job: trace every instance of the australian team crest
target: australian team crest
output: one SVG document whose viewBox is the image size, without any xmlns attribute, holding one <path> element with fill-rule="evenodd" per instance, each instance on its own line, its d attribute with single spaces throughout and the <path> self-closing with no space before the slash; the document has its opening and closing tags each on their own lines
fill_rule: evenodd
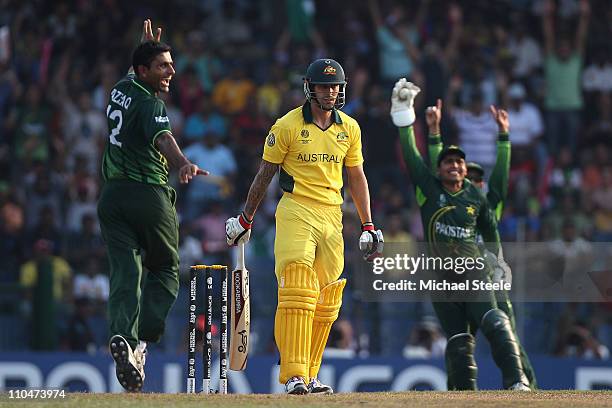
<svg viewBox="0 0 612 408">
<path fill-rule="evenodd" d="M 275 135 L 272 133 L 271 133 L 267 136 L 266 141 L 266 142 L 269 147 L 273 147 L 275 144 Z"/>
<path fill-rule="evenodd" d="M 340 142 L 346 141 L 348 139 L 348 135 L 344 132 L 341 132 L 337 134 L 337 141 Z"/>
<path fill-rule="evenodd" d="M 336 75 L 336 68 L 330 65 L 328 65 L 324 68 L 323 73 L 325 75 Z"/>
<path fill-rule="evenodd" d="M 300 134 L 302 138 L 306 138 L 305 139 L 309 137 L 309 131 L 306 129 L 302 129 Z"/>
</svg>

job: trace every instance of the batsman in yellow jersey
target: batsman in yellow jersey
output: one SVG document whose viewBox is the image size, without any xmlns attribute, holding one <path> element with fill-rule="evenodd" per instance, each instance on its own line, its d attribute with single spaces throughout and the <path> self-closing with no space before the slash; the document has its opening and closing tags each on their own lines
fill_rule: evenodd
<svg viewBox="0 0 612 408">
<path fill-rule="evenodd" d="M 340 278 L 344 267 L 341 206 L 343 199 L 341 192 L 343 185 L 342 171 L 346 167 L 350 191 L 362 223 L 362 232 L 358 244 L 368 262 L 382 253 L 383 235 L 372 223 L 368 185 L 363 169 L 360 127 L 356 121 L 339 110 L 344 106 L 346 83 L 344 71 L 339 63 L 331 59 L 319 59 L 309 65 L 304 80 L 305 104 L 292 110 L 276 121 L 265 140 L 263 159 L 259 170 L 250 188 L 244 210 L 240 215 L 226 221 L 227 240 L 230 245 L 247 242 L 255 213 L 274 174 L 279 171 L 279 182 L 284 193 L 276 209 L 275 268 L 278 286 L 278 302 L 275 321 L 275 338 L 280 354 L 280 383 L 284 383 L 287 394 L 332 394 L 332 388 L 317 379 L 323 353 L 333 322 L 337 319 L 342 301 L 342 293 L 347 280 Z"/>
</svg>

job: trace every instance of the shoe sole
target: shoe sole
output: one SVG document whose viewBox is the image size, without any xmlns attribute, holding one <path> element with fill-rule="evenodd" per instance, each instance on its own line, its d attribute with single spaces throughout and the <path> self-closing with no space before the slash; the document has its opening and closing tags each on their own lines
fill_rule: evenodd
<svg viewBox="0 0 612 408">
<path fill-rule="evenodd" d="M 309 391 L 310 394 L 319 395 L 329 395 L 333 394 L 333 390 L 331 389 L 322 389 L 318 388 L 320 389 L 313 389 Z"/>
<path fill-rule="evenodd" d="M 301 385 L 297 385 L 299 386 L 294 387 L 294 389 L 289 392 L 286 393 L 289 395 L 304 395 L 308 393 L 308 389 L 305 386 Z"/>
<path fill-rule="evenodd" d="M 143 379 L 133 362 L 130 361 L 130 350 L 127 342 L 122 336 L 113 336 L 109 343 L 111 355 L 115 361 L 116 369 L 116 375 L 117 379 L 124 389 L 129 392 L 138 392 L 142 390 L 143 383 Z"/>
</svg>

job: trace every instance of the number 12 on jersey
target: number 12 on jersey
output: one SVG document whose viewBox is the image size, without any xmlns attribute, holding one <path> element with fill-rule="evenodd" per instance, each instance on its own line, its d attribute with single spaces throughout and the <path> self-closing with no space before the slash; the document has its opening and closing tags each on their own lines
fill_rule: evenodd
<svg viewBox="0 0 612 408">
<path fill-rule="evenodd" d="M 112 121 L 114 121 L 118 119 L 118 123 L 115 127 L 111 129 L 111 132 L 109 136 L 110 140 L 110 143 L 119 147 L 122 147 L 122 143 L 116 139 L 120 132 L 123 120 L 122 118 L 122 114 L 121 110 L 115 110 L 111 111 L 111 106 L 109 103 L 106 113 L 108 118 Z"/>
</svg>

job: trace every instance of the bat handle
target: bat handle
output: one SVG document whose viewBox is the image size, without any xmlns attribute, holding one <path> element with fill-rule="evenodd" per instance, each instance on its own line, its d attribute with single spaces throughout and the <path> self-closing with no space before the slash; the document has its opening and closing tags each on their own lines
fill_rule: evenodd
<svg viewBox="0 0 612 408">
<path fill-rule="evenodd" d="M 237 269 L 244 270 L 245 268 L 245 245 L 246 244 L 242 243 L 238 245 L 237 267 Z"/>
</svg>

